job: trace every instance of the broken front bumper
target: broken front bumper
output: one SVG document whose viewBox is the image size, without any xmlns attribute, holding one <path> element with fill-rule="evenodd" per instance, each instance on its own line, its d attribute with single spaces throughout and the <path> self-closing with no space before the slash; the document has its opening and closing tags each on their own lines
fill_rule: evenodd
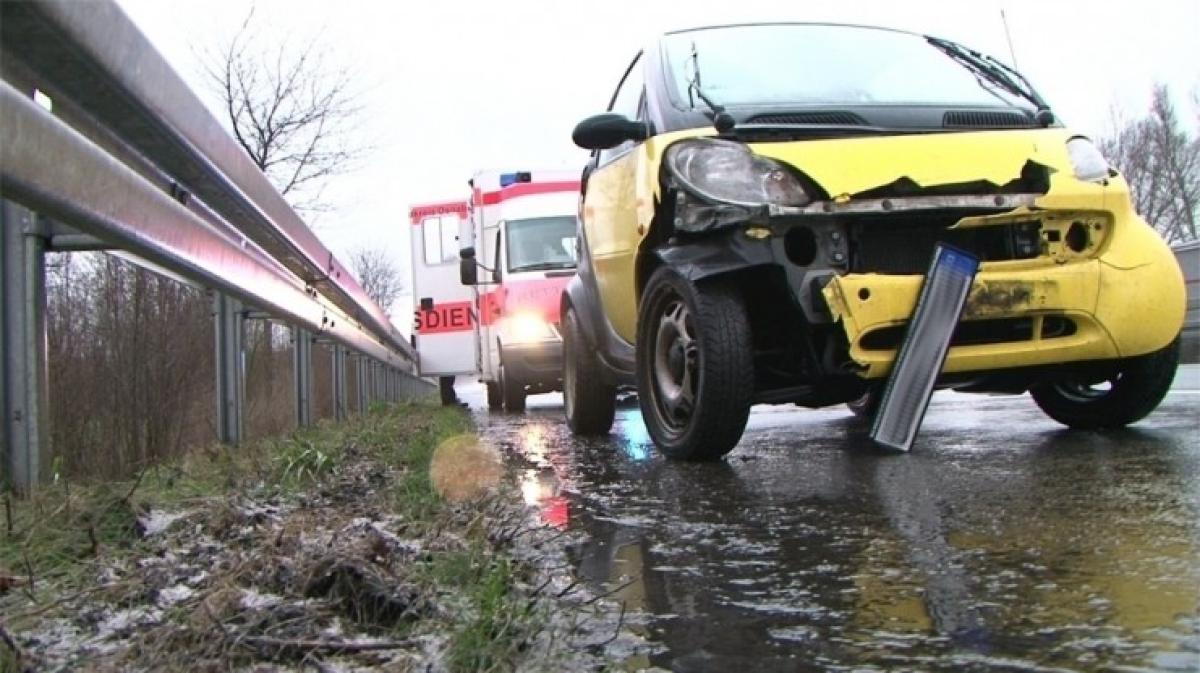
<svg viewBox="0 0 1200 673">
<path fill-rule="evenodd" d="M 1182 322 L 1183 292 L 1177 265 L 1166 259 L 1122 270 L 1101 258 L 1046 266 L 1015 262 L 985 264 L 975 280 L 943 371 L 953 373 L 1120 358 L 1143 354 L 1165 347 L 1178 333 Z M 830 311 L 846 332 L 851 359 L 863 367 L 866 378 L 884 377 L 890 372 L 904 329 L 916 303 L 924 277 L 910 275 L 850 274 L 833 278 L 822 292 Z"/>
</svg>

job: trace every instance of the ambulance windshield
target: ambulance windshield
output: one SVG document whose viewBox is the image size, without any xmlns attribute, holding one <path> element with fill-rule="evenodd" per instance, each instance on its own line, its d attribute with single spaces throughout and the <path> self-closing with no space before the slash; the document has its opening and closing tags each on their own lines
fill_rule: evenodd
<svg viewBox="0 0 1200 673">
<path fill-rule="evenodd" d="M 565 269 L 573 269 L 576 265 L 575 252 L 576 218 L 572 216 L 556 216 L 507 221 L 507 271 L 512 272 Z"/>
</svg>

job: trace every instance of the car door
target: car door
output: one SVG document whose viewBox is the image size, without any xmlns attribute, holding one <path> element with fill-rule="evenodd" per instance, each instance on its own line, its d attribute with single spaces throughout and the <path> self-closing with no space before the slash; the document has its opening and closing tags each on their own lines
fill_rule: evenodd
<svg viewBox="0 0 1200 673">
<path fill-rule="evenodd" d="M 635 263 L 638 244 L 641 238 L 638 228 L 636 181 L 641 142 L 629 141 L 611 149 L 598 151 L 587 179 L 582 211 L 583 225 L 604 313 L 616 333 L 630 344 L 634 342 L 637 309 L 635 283 Z M 627 69 L 610 102 L 609 111 L 622 114 L 632 119 L 645 119 L 645 103 L 642 55 L 638 53 Z"/>
</svg>

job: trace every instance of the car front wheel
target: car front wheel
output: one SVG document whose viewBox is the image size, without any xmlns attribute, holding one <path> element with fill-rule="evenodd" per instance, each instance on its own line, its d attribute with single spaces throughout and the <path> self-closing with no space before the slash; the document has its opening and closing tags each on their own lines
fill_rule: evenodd
<svg viewBox="0 0 1200 673">
<path fill-rule="evenodd" d="M 1122 427 L 1142 419 L 1157 407 L 1171 386 L 1180 357 L 1180 343 L 1178 338 L 1161 351 L 1125 360 L 1107 377 L 1088 379 L 1075 377 L 1038 385 L 1030 389 L 1031 395 L 1040 408 L 1050 417 L 1063 424 L 1076 429 L 1106 429 Z"/>
<path fill-rule="evenodd" d="M 656 445 L 669 457 L 695 460 L 716 459 L 731 451 L 740 439 L 745 428 L 753 394 L 753 368 L 751 335 L 745 305 L 733 287 L 718 281 L 696 285 L 666 266 L 655 272 L 647 283 L 639 311 L 637 333 L 637 373 L 639 398 L 645 424 Z"/>
</svg>

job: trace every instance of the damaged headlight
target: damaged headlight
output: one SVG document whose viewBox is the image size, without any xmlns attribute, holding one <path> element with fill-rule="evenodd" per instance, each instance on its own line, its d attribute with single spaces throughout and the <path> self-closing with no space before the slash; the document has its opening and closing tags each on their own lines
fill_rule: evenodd
<svg viewBox="0 0 1200 673">
<path fill-rule="evenodd" d="M 1080 136 L 1075 136 L 1067 141 L 1067 150 L 1077 178 L 1084 181 L 1097 182 L 1107 179 L 1111 176 L 1109 163 L 1096 146 L 1087 138 Z"/>
<path fill-rule="evenodd" d="M 670 147 L 666 154 L 666 163 L 673 176 L 679 180 L 687 190 L 702 198 L 713 202 L 752 207 L 768 205 L 802 206 L 810 203 L 811 199 L 795 176 L 780 162 L 756 155 L 743 143 L 713 139 L 695 139 L 680 142 Z"/>
</svg>

